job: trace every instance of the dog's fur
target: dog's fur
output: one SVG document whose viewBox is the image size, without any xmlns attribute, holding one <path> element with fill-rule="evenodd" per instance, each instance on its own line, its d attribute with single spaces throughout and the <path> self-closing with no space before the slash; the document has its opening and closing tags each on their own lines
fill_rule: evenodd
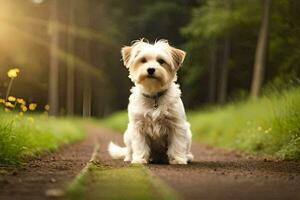
<svg viewBox="0 0 300 200">
<path fill-rule="evenodd" d="M 120 147 L 111 142 L 108 149 L 111 156 L 116 159 L 121 158 L 132 163 L 145 163 L 157 159 L 154 155 L 156 153 L 160 157 L 166 155 L 170 164 L 186 164 L 192 160 L 193 156 L 190 151 L 192 135 L 190 129 L 190 125 L 187 121 L 179 87 L 175 82 L 177 78 L 176 73 L 184 61 L 185 56 L 185 52 L 179 49 L 170 46 L 166 40 L 160 40 L 152 44 L 146 42 L 142 39 L 134 42 L 132 46 L 124 46 L 121 51 L 124 64 L 129 71 L 129 77 L 135 85 L 131 90 L 131 94 L 129 100 L 128 111 L 129 121 L 127 129 L 124 135 L 124 141 L 127 147 Z M 149 74 L 149 68 L 155 69 L 153 75 Z M 155 98 L 160 93 L 160 97 Z"/>
</svg>

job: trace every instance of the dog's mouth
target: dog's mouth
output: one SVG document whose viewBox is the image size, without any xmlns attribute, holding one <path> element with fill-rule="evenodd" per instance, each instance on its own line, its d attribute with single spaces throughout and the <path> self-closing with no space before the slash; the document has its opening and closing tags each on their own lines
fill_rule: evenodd
<svg viewBox="0 0 300 200">
<path fill-rule="evenodd" d="M 159 78 L 153 75 L 147 75 L 147 78 L 151 79 L 155 79 L 159 80 Z"/>
<path fill-rule="evenodd" d="M 151 80 L 159 82 L 163 82 L 162 81 L 161 77 L 152 75 L 143 75 L 139 77 L 137 83 L 142 83 L 144 81 L 149 80 L 150 81 Z"/>
</svg>

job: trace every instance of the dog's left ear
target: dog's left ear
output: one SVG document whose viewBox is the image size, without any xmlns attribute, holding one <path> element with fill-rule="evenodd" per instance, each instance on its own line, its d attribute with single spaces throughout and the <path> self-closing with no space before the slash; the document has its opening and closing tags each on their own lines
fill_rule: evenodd
<svg viewBox="0 0 300 200">
<path fill-rule="evenodd" d="M 181 66 L 185 58 L 186 54 L 186 52 L 182 50 L 172 47 L 171 48 L 171 52 L 174 63 L 174 64 L 177 70 L 180 66 Z"/>
<path fill-rule="evenodd" d="M 131 46 L 126 46 L 122 48 L 121 51 L 123 63 L 126 67 L 127 68 L 129 68 L 128 63 L 130 59 L 132 48 Z"/>
</svg>

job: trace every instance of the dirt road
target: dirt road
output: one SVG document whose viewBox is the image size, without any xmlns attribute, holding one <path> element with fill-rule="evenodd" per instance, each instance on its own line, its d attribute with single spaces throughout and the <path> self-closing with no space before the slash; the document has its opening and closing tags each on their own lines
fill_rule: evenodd
<svg viewBox="0 0 300 200">
<path fill-rule="evenodd" d="M 147 167 L 176 191 L 184 199 L 202 199 L 206 200 L 221 199 L 239 200 L 244 199 L 266 200 L 271 199 L 289 199 L 293 200 L 300 199 L 300 162 L 279 161 L 263 158 L 258 158 L 237 152 L 224 150 L 222 149 L 194 143 L 192 150 L 195 156 L 194 162 L 186 166 L 149 164 Z M 2 175 L 0 181 L 0 199 L 47 199 L 46 191 L 55 188 L 62 188 L 64 184 L 75 176 L 89 159 L 96 140 L 100 146 L 99 156 L 102 163 L 108 166 L 114 167 L 127 166 L 121 160 L 112 160 L 107 154 L 107 145 L 110 139 L 122 145 L 122 136 L 109 130 L 101 129 L 93 127 L 87 129 L 90 134 L 89 138 L 82 142 L 63 148 L 60 152 L 46 155 L 37 160 L 32 161 L 24 167 L 18 170 L 13 169 L 6 175 Z"/>
</svg>

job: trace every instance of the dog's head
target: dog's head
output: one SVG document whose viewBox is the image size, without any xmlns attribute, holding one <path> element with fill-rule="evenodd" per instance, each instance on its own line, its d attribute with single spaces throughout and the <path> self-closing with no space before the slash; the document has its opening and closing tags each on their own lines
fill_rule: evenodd
<svg viewBox="0 0 300 200">
<path fill-rule="evenodd" d="M 129 77 L 137 86 L 141 86 L 146 92 L 150 93 L 154 93 L 167 88 L 171 82 L 176 80 L 176 73 L 179 68 L 182 64 L 184 60 L 185 56 L 185 52 L 179 49 L 170 46 L 166 40 L 160 40 L 152 44 L 146 42 L 142 39 L 134 42 L 132 46 L 127 46 L 123 47 L 121 51 L 124 64 L 129 70 Z"/>
</svg>

